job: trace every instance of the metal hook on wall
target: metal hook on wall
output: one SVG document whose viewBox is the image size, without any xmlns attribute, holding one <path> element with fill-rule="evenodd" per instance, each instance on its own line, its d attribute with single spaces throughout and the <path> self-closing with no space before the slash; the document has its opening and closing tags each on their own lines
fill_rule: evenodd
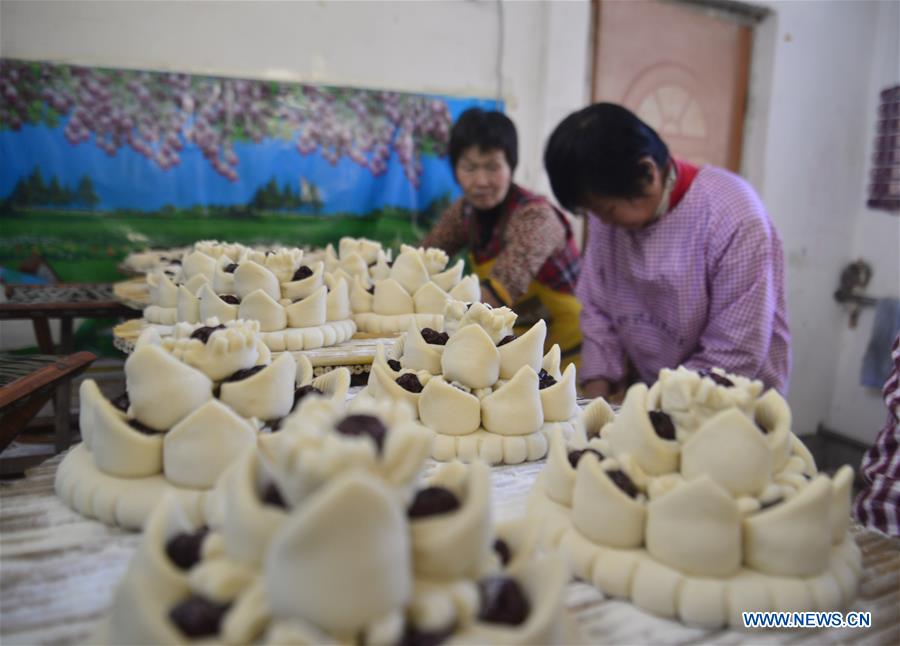
<svg viewBox="0 0 900 646">
<path fill-rule="evenodd" d="M 856 328 L 860 311 L 864 307 L 873 307 L 877 304 L 878 299 L 865 294 L 865 289 L 871 280 L 873 271 L 871 265 L 864 260 L 860 259 L 847 265 L 841 272 L 839 288 L 834 292 L 834 299 L 839 303 L 850 306 L 849 328 Z"/>
</svg>

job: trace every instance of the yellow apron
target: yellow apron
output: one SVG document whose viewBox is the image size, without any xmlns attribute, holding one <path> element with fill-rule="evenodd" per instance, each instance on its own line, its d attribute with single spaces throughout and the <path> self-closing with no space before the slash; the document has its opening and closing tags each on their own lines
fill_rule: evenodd
<svg viewBox="0 0 900 646">
<path fill-rule="evenodd" d="M 576 364 L 576 371 L 580 366 L 580 354 L 582 338 L 580 327 L 580 317 L 581 305 L 574 295 L 556 291 L 537 281 L 532 279 L 527 290 L 511 307 L 520 315 L 518 306 L 531 301 L 538 301 L 550 316 L 543 315 L 548 327 L 548 333 L 545 343 L 545 353 L 555 344 L 559 344 L 562 355 L 561 371 L 570 363 Z M 478 264 L 471 253 L 469 257 L 470 264 L 482 282 L 488 278 L 496 259 L 492 259 Z M 529 321 L 527 325 L 514 329 L 517 335 L 525 332 L 534 321 Z"/>
</svg>

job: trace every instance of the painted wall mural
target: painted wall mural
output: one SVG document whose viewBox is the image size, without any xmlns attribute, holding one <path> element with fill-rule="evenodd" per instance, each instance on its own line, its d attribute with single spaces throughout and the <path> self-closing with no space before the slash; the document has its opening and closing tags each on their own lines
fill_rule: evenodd
<svg viewBox="0 0 900 646">
<path fill-rule="evenodd" d="M 0 265 L 12 268 L 34 252 L 42 255 L 65 281 L 115 280 L 117 262 L 132 249 L 183 245 L 202 238 L 318 246 L 346 235 L 364 235 L 391 244 L 418 239 L 441 210 L 459 194 L 446 155 L 450 126 L 459 113 L 471 106 L 502 109 L 495 101 L 268 81 L 74 66 L 0 59 Z"/>
</svg>

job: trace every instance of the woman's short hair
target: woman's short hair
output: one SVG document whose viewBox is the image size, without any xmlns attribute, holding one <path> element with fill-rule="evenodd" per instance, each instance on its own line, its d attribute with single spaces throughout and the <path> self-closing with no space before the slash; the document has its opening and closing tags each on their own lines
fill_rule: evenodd
<svg viewBox="0 0 900 646">
<path fill-rule="evenodd" d="M 503 151 L 507 162 L 512 172 L 516 168 L 518 157 L 517 133 L 514 123 L 504 114 L 497 111 L 486 111 L 478 107 L 468 109 L 461 114 L 453 126 L 450 134 L 449 151 L 450 160 L 454 173 L 458 162 L 464 151 L 473 146 L 477 147 L 483 152 L 499 149 Z"/>
<path fill-rule="evenodd" d="M 573 211 L 582 206 L 588 196 L 634 199 L 643 196 L 651 174 L 646 164 L 640 164 L 641 159 L 650 156 L 662 172 L 667 167 L 670 158 L 667 146 L 653 129 L 626 108 L 612 103 L 596 103 L 571 114 L 558 125 L 549 138 L 544 154 L 544 162 L 554 194 L 564 208 Z"/>
</svg>

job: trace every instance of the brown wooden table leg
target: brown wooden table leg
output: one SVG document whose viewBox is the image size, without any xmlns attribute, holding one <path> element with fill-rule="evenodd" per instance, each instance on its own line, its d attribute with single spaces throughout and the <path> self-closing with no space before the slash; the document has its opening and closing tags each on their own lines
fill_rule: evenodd
<svg viewBox="0 0 900 646">
<path fill-rule="evenodd" d="M 60 354 L 70 354 L 74 352 L 73 318 L 64 315 L 60 320 L 60 330 L 61 334 L 60 343 Z"/>
<path fill-rule="evenodd" d="M 54 347 L 49 322 L 47 317 L 34 317 L 32 320 L 33 327 L 39 349 L 44 354 L 54 354 Z"/>
<path fill-rule="evenodd" d="M 54 398 L 55 426 L 55 448 L 58 453 L 68 448 L 71 442 L 71 380 L 67 380 L 57 388 Z M 74 351 L 73 320 L 70 316 L 61 316 L 60 321 L 60 352 L 64 354 L 70 354 Z"/>
<path fill-rule="evenodd" d="M 71 442 L 71 381 L 67 380 L 58 386 L 54 394 L 55 428 L 55 447 L 57 453 L 66 450 L 69 446 Z"/>
</svg>

